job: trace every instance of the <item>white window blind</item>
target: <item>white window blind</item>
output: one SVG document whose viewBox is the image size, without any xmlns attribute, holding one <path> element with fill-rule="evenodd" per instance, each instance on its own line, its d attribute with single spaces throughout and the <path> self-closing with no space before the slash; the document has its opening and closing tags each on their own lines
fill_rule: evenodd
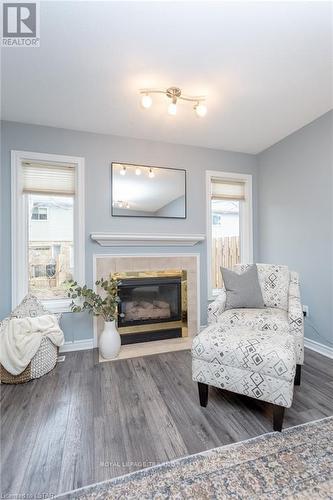
<svg viewBox="0 0 333 500">
<path fill-rule="evenodd" d="M 41 194 L 62 195 L 75 195 L 75 165 L 57 165 L 41 164 L 29 162 L 22 162 L 23 176 L 23 193 Z"/>
<path fill-rule="evenodd" d="M 245 183 L 241 181 L 224 180 L 217 178 L 211 178 L 211 200 L 222 200 L 226 199 L 237 200 L 245 200 Z"/>
</svg>

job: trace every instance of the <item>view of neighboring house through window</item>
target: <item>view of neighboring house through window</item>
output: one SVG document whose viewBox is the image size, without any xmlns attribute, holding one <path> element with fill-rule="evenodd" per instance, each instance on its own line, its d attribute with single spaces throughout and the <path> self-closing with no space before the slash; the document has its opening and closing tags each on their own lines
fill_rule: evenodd
<svg viewBox="0 0 333 500">
<path fill-rule="evenodd" d="M 24 173 L 24 190 L 27 201 L 28 235 L 29 292 L 44 300 L 63 298 L 67 297 L 68 282 L 73 278 L 74 268 L 74 183 L 75 169 L 71 167 L 62 167 L 49 165 L 28 163 L 23 165 Z"/>
<path fill-rule="evenodd" d="M 44 299 L 63 297 L 67 296 L 67 282 L 73 278 L 73 197 L 58 197 L 46 195 L 35 195 L 28 195 L 29 212 L 31 216 L 29 226 L 29 290 L 36 295 Z M 36 217 L 36 211 L 39 216 L 48 214 L 47 218 Z M 39 212 L 39 204 L 43 210 Z"/>
<path fill-rule="evenodd" d="M 32 210 L 31 219 L 34 220 L 47 220 L 47 215 L 48 215 L 47 211 L 47 207 L 43 206 L 42 206 L 38 203 L 37 203 L 33 205 Z"/>
<path fill-rule="evenodd" d="M 236 264 L 240 262 L 241 255 L 240 244 L 240 238 L 241 230 L 240 217 L 242 205 L 244 198 L 244 182 L 233 181 L 229 181 L 218 178 L 211 178 L 211 197 L 210 202 L 211 224 L 211 282 L 213 293 L 222 288 L 223 284 L 221 271 L 221 267 L 231 268 Z"/>
</svg>

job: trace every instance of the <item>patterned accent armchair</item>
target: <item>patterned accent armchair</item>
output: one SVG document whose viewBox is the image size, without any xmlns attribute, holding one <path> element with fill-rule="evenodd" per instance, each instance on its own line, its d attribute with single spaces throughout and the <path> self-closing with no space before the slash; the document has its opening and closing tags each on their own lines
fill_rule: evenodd
<svg viewBox="0 0 333 500">
<path fill-rule="evenodd" d="M 208 398 L 208 386 L 211 385 L 273 403 L 275 408 L 273 413 L 274 429 L 281 430 L 282 426 L 284 408 L 292 406 L 293 385 L 300 385 L 301 366 L 304 360 L 304 324 L 298 274 L 281 265 L 257 264 L 259 282 L 264 300 L 265 309 L 248 309 L 242 308 L 225 310 L 226 295 L 224 290 L 208 307 L 208 327 L 194 338 L 192 348 L 192 362 L 193 380 L 198 381 L 200 402 L 202 406 L 206 406 Z M 233 270 L 239 273 L 244 272 L 249 265 L 236 265 Z"/>
<path fill-rule="evenodd" d="M 245 326 L 255 328 L 264 331 L 268 331 L 292 334 L 295 338 L 296 358 L 298 365 L 302 365 L 304 361 L 304 320 L 300 292 L 299 276 L 297 272 L 289 271 L 287 266 L 264 264 L 257 264 L 259 282 L 264 300 L 265 309 L 234 309 L 225 311 L 225 307 L 226 295 L 223 289 L 219 295 L 208 307 L 208 325 L 216 323 L 233 326 Z M 233 270 L 240 273 L 245 271 L 249 264 L 234 266 Z"/>
</svg>

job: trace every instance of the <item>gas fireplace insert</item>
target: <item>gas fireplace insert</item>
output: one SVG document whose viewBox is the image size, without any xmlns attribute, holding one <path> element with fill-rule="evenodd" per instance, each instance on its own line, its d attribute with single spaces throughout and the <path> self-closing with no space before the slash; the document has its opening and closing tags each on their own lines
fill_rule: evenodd
<svg viewBox="0 0 333 500">
<path fill-rule="evenodd" d="M 187 321 L 187 316 L 182 295 L 185 283 L 181 275 L 177 276 L 166 276 L 138 277 L 121 279 L 119 286 L 119 294 L 121 301 L 118 307 L 118 327 L 122 340 L 122 344 L 160 340 L 171 338 L 182 337 L 184 326 Z"/>
</svg>

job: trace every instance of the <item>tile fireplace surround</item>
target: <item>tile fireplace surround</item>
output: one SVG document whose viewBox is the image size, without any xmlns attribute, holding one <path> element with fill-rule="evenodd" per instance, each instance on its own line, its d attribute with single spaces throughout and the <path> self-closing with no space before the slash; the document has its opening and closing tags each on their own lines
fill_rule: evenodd
<svg viewBox="0 0 333 500">
<path fill-rule="evenodd" d="M 188 321 L 188 337 L 177 338 L 132 344 L 122 346 L 120 354 L 117 359 L 123 359 L 171 351 L 187 349 L 191 347 L 192 337 L 196 335 L 198 331 L 200 323 L 199 314 L 200 309 L 199 272 L 200 258 L 199 254 L 172 254 L 154 255 L 150 254 L 140 255 L 113 255 L 98 254 L 94 255 L 94 282 L 102 277 L 106 277 L 114 273 L 137 272 L 153 272 L 171 270 L 178 270 L 186 271 L 187 275 L 187 299 Z M 94 346 L 98 347 L 98 339 L 103 327 L 103 320 L 94 318 Z M 100 362 L 107 361 L 100 357 Z"/>
</svg>

